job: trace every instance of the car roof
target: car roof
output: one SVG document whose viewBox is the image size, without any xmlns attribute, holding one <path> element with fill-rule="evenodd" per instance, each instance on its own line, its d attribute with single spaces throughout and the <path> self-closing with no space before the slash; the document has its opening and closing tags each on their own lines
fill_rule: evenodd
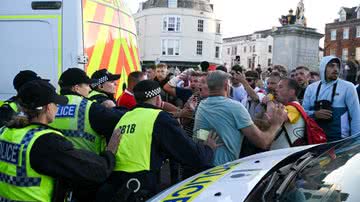
<svg viewBox="0 0 360 202">
<path fill-rule="evenodd" d="M 243 201 L 262 178 L 275 166 L 285 158 L 293 154 L 304 150 L 314 146 L 315 145 L 310 146 L 296 147 L 271 151 L 257 154 L 241 159 L 222 165 L 210 169 L 185 180 L 175 185 L 153 197 L 150 201 L 208 201 Z"/>
</svg>

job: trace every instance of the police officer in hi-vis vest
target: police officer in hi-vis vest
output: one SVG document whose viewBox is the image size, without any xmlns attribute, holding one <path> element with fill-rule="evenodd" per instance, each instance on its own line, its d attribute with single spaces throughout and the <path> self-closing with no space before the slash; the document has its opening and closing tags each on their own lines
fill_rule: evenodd
<svg viewBox="0 0 360 202">
<path fill-rule="evenodd" d="M 134 109 L 125 113 L 120 120 L 116 127 L 123 135 L 122 140 L 116 155 L 116 165 L 113 173 L 98 193 L 97 201 L 110 201 L 114 196 L 118 190 L 132 178 L 137 178 L 141 184 L 139 192 L 141 196 L 133 196 L 145 199 L 155 194 L 159 191 L 159 172 L 164 160 L 167 158 L 173 159 L 180 163 L 196 168 L 206 169 L 211 165 L 213 156 L 213 150 L 219 146 L 216 143 L 217 137 L 209 137 L 206 145 L 194 143 L 186 134 L 177 121 L 172 115 L 160 109 L 162 100 L 160 95 L 161 89 L 157 82 L 149 80 L 145 80 L 138 83 L 133 90 L 137 105 Z M 130 198 L 129 202 L 136 199 Z"/>
<path fill-rule="evenodd" d="M 0 129 L 0 201 L 64 201 L 65 195 L 69 187 L 75 187 L 103 182 L 109 175 L 113 169 L 115 164 L 114 154 L 116 153 L 121 136 L 119 132 L 115 132 L 106 151 L 99 156 L 92 152 L 74 149 L 73 144 L 64 137 L 61 132 L 47 125 L 54 120 L 57 109 L 57 104 L 64 105 L 68 102 L 66 97 L 56 94 L 54 87 L 46 81 L 37 80 L 26 83 L 20 90 L 18 95 L 19 101 L 25 116 L 17 116 L 5 126 Z"/>
<path fill-rule="evenodd" d="M 7 122 L 11 120 L 11 118 L 21 112 L 21 111 L 18 104 L 17 96 L 14 96 L 2 103 L 0 103 L 0 127 L 4 126 Z M 22 86 L 26 83 L 30 81 L 37 80 L 44 80 L 34 72 L 30 70 L 23 70 L 25 71 L 21 71 L 14 77 L 13 81 L 13 85 L 16 91 L 18 92 L 21 87 Z M 45 80 L 48 81 L 50 80 Z"/>
<path fill-rule="evenodd" d="M 104 145 L 106 144 L 105 139 L 109 139 L 114 129 L 122 114 L 120 111 L 113 109 L 109 109 L 101 105 L 91 101 L 86 98 L 90 91 L 90 84 L 97 82 L 97 80 L 90 79 L 83 70 L 76 68 L 70 68 L 63 72 L 59 79 L 60 93 L 68 98 L 69 101 L 67 105 L 59 106 L 59 108 L 54 121 L 51 126 L 62 131 L 62 132 L 74 145 L 77 148 L 83 149 L 94 152 L 98 154 L 104 150 Z"/>
<path fill-rule="evenodd" d="M 92 77 L 90 78 L 95 79 L 98 81 L 95 83 L 91 84 L 91 88 L 93 89 L 90 93 L 88 97 L 89 99 L 109 108 L 116 107 L 116 102 L 114 96 L 116 92 L 116 84 L 117 80 L 119 80 L 121 75 L 119 74 L 112 74 L 105 69 L 101 69 L 93 73 Z"/>
</svg>

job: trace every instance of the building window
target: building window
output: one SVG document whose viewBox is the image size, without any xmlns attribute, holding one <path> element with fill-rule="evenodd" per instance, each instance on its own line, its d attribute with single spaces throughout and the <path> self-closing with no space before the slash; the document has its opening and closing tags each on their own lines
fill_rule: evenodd
<svg viewBox="0 0 360 202">
<path fill-rule="evenodd" d="M 217 46 L 215 48 L 215 58 L 219 58 L 220 52 L 220 48 L 221 47 Z"/>
<path fill-rule="evenodd" d="M 272 53 L 272 46 L 270 44 L 268 47 L 268 52 L 271 53 Z"/>
<path fill-rule="evenodd" d="M 231 52 L 230 48 L 227 48 L 227 53 L 229 56 Z"/>
<path fill-rule="evenodd" d="M 346 21 L 346 12 L 342 9 L 340 12 L 340 16 L 339 21 L 341 22 Z"/>
<path fill-rule="evenodd" d="M 346 48 L 345 47 L 342 51 L 342 59 L 343 61 L 347 61 L 348 59 L 348 49 Z"/>
<path fill-rule="evenodd" d="M 343 31 L 343 39 L 349 39 L 349 28 L 347 27 L 348 28 L 344 28 Z"/>
<path fill-rule="evenodd" d="M 138 21 L 136 21 L 136 26 L 137 34 L 139 37 L 140 33 L 140 22 Z"/>
<path fill-rule="evenodd" d="M 168 0 L 168 7 L 171 8 L 177 8 L 177 0 Z"/>
<path fill-rule="evenodd" d="M 336 40 L 336 29 L 332 30 L 331 31 L 331 38 L 332 42 L 334 40 Z"/>
<path fill-rule="evenodd" d="M 360 36 L 360 26 L 357 26 L 356 29 L 356 37 L 359 38 Z"/>
<path fill-rule="evenodd" d="M 202 55 L 203 47 L 203 41 L 197 41 L 197 45 L 196 52 L 197 55 Z"/>
<path fill-rule="evenodd" d="M 237 55 L 237 46 L 233 46 L 232 49 L 232 54 L 230 55 Z"/>
<path fill-rule="evenodd" d="M 270 57 L 268 60 L 268 66 L 271 66 L 272 60 Z"/>
<path fill-rule="evenodd" d="M 221 25 L 222 24 L 218 23 L 216 25 L 216 33 L 219 34 L 221 33 Z"/>
<path fill-rule="evenodd" d="M 248 58 L 248 68 L 250 69 L 252 66 L 252 59 L 250 58 Z"/>
<path fill-rule="evenodd" d="M 243 50 L 244 53 L 246 53 L 247 49 L 246 50 L 246 45 Z"/>
<path fill-rule="evenodd" d="M 176 56 L 180 55 L 180 41 L 176 39 L 163 39 L 162 42 L 162 55 L 167 56 Z"/>
<path fill-rule="evenodd" d="M 163 31 L 170 32 L 180 32 L 180 24 L 181 22 L 180 17 L 174 16 L 165 16 L 163 19 Z"/>
<path fill-rule="evenodd" d="M 239 64 L 240 64 L 240 56 L 236 56 L 234 62 L 234 63 Z"/>
<path fill-rule="evenodd" d="M 255 52 L 255 44 L 253 47 L 253 52 Z"/>
<path fill-rule="evenodd" d="M 204 30 L 204 20 L 198 20 L 198 30 L 199 32 L 203 32 Z"/>
<path fill-rule="evenodd" d="M 330 49 L 330 55 L 332 56 L 336 56 L 336 50 L 334 49 Z"/>
<path fill-rule="evenodd" d="M 356 51 L 355 58 L 357 61 L 360 61 L 360 47 L 356 47 Z"/>
</svg>

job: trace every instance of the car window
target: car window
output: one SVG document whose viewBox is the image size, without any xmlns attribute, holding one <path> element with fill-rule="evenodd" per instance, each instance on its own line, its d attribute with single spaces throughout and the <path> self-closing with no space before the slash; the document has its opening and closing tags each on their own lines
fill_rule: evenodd
<svg viewBox="0 0 360 202">
<path fill-rule="evenodd" d="M 360 179 L 360 172 L 358 172 L 360 167 L 360 146 L 357 141 L 356 144 L 352 144 L 339 148 L 330 150 L 316 160 L 312 161 L 289 185 L 280 200 L 280 201 L 285 202 L 290 201 L 294 202 L 303 201 L 358 201 L 360 196 L 357 185 Z"/>
<path fill-rule="evenodd" d="M 266 175 L 251 192 L 246 201 L 279 201 L 283 202 L 318 201 L 359 201 L 360 195 L 357 185 L 360 180 L 360 137 L 348 139 L 335 144 L 328 144 L 319 146 L 307 151 L 315 157 L 300 170 L 294 178 L 287 184 L 284 192 L 280 192 L 279 188 L 283 183 L 287 173 L 292 169 L 292 162 L 297 160 L 300 156 L 294 156 L 292 161 L 287 162 L 276 169 L 274 169 Z M 280 173 L 276 178 L 274 178 L 274 173 Z"/>
</svg>

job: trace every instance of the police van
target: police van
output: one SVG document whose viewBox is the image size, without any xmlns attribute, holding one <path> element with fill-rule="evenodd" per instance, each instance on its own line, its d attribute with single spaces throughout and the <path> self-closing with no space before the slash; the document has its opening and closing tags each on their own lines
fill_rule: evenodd
<svg viewBox="0 0 360 202">
<path fill-rule="evenodd" d="M 16 94 L 12 84 L 13 77 L 22 70 L 28 69 L 34 71 L 44 78 L 50 79 L 55 86 L 62 72 L 68 68 L 77 67 L 86 71 L 89 76 L 98 69 L 107 68 L 109 72 L 122 75 L 118 87 L 116 96 L 120 96 L 122 89 L 122 84 L 127 81 L 127 76 L 130 72 L 141 70 L 137 50 L 136 30 L 134 20 L 130 11 L 124 4 L 123 0 L 50 0 L 46 1 L 28 0 L 0 0 L 0 66 L 1 70 L 0 79 L 0 100 L 7 99 Z"/>
<path fill-rule="evenodd" d="M 151 202 L 191 202 L 240 202 L 245 201 L 249 202 L 288 201 L 353 201 L 355 202 L 360 201 L 360 193 L 357 186 L 360 179 L 360 136 L 348 138 L 338 142 L 276 150 L 257 154 L 207 170 L 173 186 L 150 199 Z"/>
</svg>

